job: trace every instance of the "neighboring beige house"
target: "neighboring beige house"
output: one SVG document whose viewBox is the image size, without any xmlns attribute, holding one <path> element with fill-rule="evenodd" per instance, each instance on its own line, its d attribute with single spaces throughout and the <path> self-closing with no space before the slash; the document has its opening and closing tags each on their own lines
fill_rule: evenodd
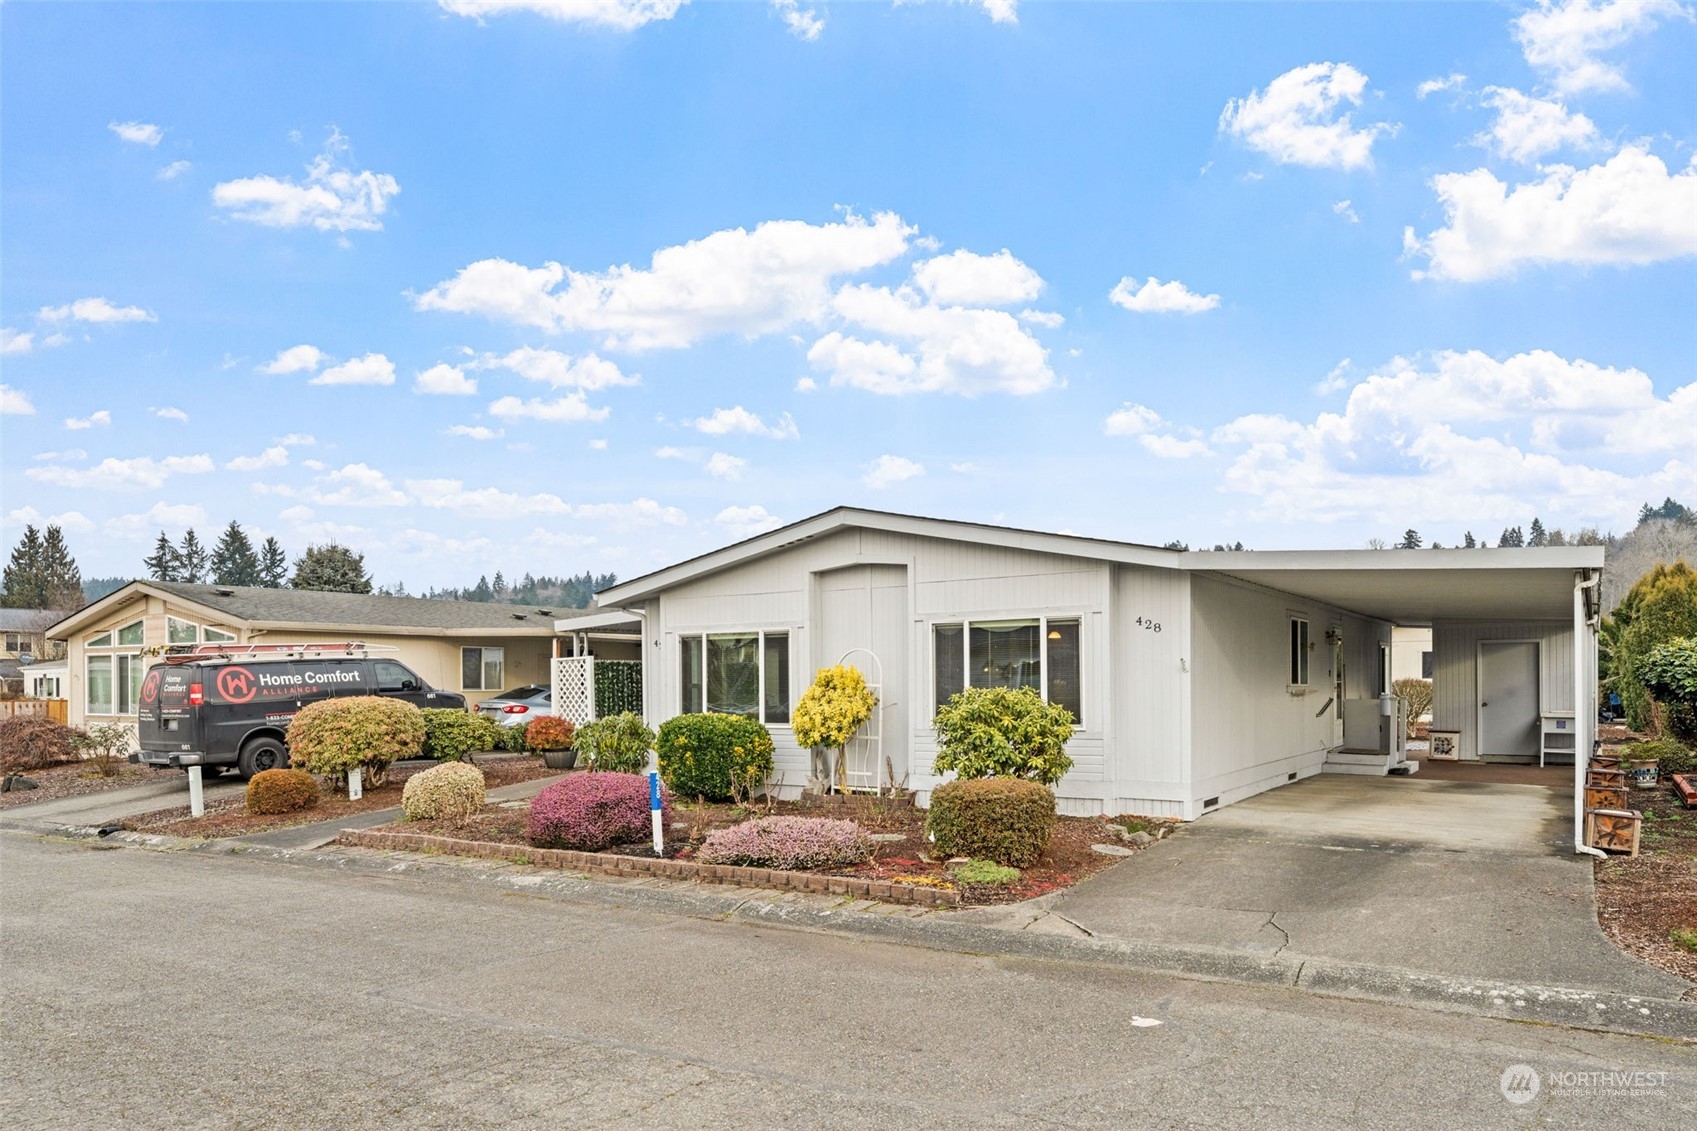
<svg viewBox="0 0 1697 1131">
<path fill-rule="evenodd" d="M 254 644 L 363 642 L 406 665 L 436 689 L 463 693 L 472 704 L 519 685 L 550 683 L 549 661 L 566 642 L 554 626 L 587 611 L 313 591 L 135 581 L 49 627 L 48 637 L 67 643 L 67 670 L 63 695 L 69 702 L 70 725 L 134 719 L 144 672 L 169 648 L 209 644 Z M 637 658 L 638 646 L 596 636 L 591 648 L 611 659 Z"/>
<path fill-rule="evenodd" d="M 63 658 L 63 646 L 48 643 L 46 631 L 61 615 L 50 610 L 0 608 L 0 658 L 27 663 Z"/>
</svg>

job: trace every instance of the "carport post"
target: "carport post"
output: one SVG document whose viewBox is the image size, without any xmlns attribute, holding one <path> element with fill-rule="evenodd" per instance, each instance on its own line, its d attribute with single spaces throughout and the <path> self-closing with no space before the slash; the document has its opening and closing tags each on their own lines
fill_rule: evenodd
<svg viewBox="0 0 1697 1131">
<path fill-rule="evenodd" d="M 1597 712 L 1596 692 L 1597 662 L 1596 628 L 1589 613 L 1588 589 L 1596 588 L 1600 616 L 1600 574 L 1580 569 L 1575 575 L 1573 594 L 1575 757 L 1573 792 L 1574 834 L 1574 851 L 1579 854 L 1604 855 L 1585 844 L 1584 821 L 1584 787 L 1596 732 Z"/>
</svg>

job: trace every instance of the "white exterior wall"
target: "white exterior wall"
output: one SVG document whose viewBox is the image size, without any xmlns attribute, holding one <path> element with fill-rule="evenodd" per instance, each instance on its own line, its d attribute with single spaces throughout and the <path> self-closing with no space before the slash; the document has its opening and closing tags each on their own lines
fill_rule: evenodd
<svg viewBox="0 0 1697 1131">
<path fill-rule="evenodd" d="M 1110 721 L 1116 708 L 1110 658 L 1112 566 L 1096 560 L 857 528 L 808 542 L 666 590 L 648 603 L 646 697 L 650 725 L 656 726 L 680 711 L 680 636 L 717 632 L 784 629 L 790 633 L 792 705 L 809 684 L 817 664 L 837 662 L 838 657 L 817 655 L 818 574 L 861 564 L 904 568 L 908 587 L 906 680 L 884 692 L 891 702 L 906 704 L 907 724 L 899 735 L 886 731 L 886 752 L 923 801 L 939 780 L 931 770 L 935 752 L 932 625 L 964 620 L 1075 616 L 1081 620 L 1081 696 L 1084 719 L 1068 748 L 1075 768 L 1056 788 L 1064 812 L 1100 812 L 1107 808 Z M 774 725 L 775 769 L 785 795 L 797 794 L 810 773 L 811 753 L 797 746 L 789 727 Z"/>
<path fill-rule="evenodd" d="M 1432 729 L 1460 732 L 1459 758 L 1473 760 L 1478 759 L 1478 644 L 1490 640 L 1521 640 L 1538 642 L 1539 695 L 1541 712 L 1574 711 L 1574 643 L 1572 622 L 1435 621 L 1433 628 L 1434 700 Z"/>
<path fill-rule="evenodd" d="M 1111 614 L 1112 646 L 1109 657 L 1114 694 L 1111 701 L 1108 784 L 1102 810 L 1111 816 L 1123 813 L 1178 817 L 1188 816 L 1189 719 L 1191 679 L 1188 669 L 1191 622 L 1191 577 L 1181 571 L 1122 565 L 1115 567 Z"/>
<path fill-rule="evenodd" d="M 1191 749 L 1186 818 L 1203 813 L 1203 802 L 1217 797 L 1220 806 L 1319 772 L 1328 749 L 1340 740 L 1334 706 L 1320 710 L 1334 695 L 1334 651 L 1325 638 L 1329 630 L 1341 631 L 1346 699 L 1373 695 L 1378 661 L 1378 644 L 1390 642 L 1390 625 L 1348 614 L 1312 601 L 1226 579 L 1195 574 L 1191 579 L 1190 684 Z M 1311 644 L 1308 687 L 1296 690 L 1289 685 L 1289 618 L 1307 618 Z"/>
<path fill-rule="evenodd" d="M 1423 679 L 1423 654 L 1432 651 L 1432 632 L 1431 628 L 1407 627 L 1396 627 L 1393 631 L 1392 674 L 1393 681 L 1405 679 Z"/>
</svg>

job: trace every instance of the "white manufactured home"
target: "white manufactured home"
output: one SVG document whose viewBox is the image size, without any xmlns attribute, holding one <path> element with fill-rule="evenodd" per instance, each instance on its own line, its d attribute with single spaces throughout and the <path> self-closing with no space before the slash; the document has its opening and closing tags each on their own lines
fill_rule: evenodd
<svg viewBox="0 0 1697 1131">
<path fill-rule="evenodd" d="M 1598 548 L 1295 552 L 1179 552 L 1129 543 L 840 508 L 620 584 L 598 595 L 599 614 L 561 624 L 562 631 L 636 620 L 643 626 L 644 706 L 651 724 L 690 710 L 728 711 L 760 718 L 774 734 L 778 788 L 792 796 L 820 774 L 820 753 L 798 748 L 788 727 L 791 707 L 818 668 L 842 662 L 857 666 L 878 689 L 881 710 L 847 754 L 851 785 L 905 782 L 924 801 L 942 779 L 933 772 L 935 707 L 963 687 L 1029 686 L 1076 716 L 1072 769 L 1056 789 L 1062 812 L 1198 817 L 1220 806 L 1322 772 L 1409 773 L 1389 691 L 1393 626 L 1430 627 L 1437 692 L 1433 728 L 1452 733 L 1458 758 L 1539 762 L 1589 751 L 1594 719 L 1595 592 L 1603 561 Z"/>
</svg>

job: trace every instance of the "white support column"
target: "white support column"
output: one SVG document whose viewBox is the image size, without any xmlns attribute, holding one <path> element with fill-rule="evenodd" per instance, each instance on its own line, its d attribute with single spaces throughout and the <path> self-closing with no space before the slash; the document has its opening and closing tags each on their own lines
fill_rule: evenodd
<svg viewBox="0 0 1697 1131">
<path fill-rule="evenodd" d="M 1575 852 L 1585 850 L 1584 827 L 1584 787 L 1596 732 L 1597 714 L 1596 688 L 1598 647 L 1597 630 L 1588 614 L 1587 590 L 1600 585 L 1600 575 L 1586 570 L 1576 571 L 1573 601 L 1575 756 L 1573 798 Z"/>
</svg>

